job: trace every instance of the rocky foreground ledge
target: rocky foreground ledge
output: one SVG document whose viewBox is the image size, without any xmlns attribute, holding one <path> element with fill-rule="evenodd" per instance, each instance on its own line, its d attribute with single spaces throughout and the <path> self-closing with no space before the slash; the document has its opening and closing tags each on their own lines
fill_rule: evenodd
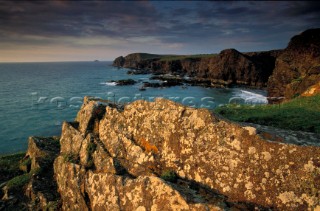
<svg viewBox="0 0 320 211">
<path fill-rule="evenodd" d="M 54 208 L 66 210 L 229 210 L 320 210 L 320 148 L 312 146 L 299 146 L 267 141 L 259 136 L 252 127 L 243 127 L 220 119 L 205 109 L 194 109 L 163 99 L 158 99 L 154 102 L 138 101 L 132 103 L 121 109 L 107 102 L 86 97 L 74 123 L 64 122 L 60 142 L 60 152 L 56 151 L 58 140 L 30 138 L 27 155 L 31 160 L 30 172 L 40 168 L 45 159 L 49 167 L 43 177 L 42 184 L 51 184 L 49 192 L 58 192 L 60 205 Z M 46 208 L 53 200 L 57 200 L 56 195 L 41 193 L 41 185 L 36 185 L 27 184 L 28 196 L 38 200 L 32 200 L 42 209 Z M 6 191 L 4 198 L 10 200 L 10 191 L 4 187 Z M 33 183 L 40 177 L 32 179 Z M 47 147 L 46 143 L 55 147 Z M 52 176 L 49 169 L 53 169 Z"/>
</svg>

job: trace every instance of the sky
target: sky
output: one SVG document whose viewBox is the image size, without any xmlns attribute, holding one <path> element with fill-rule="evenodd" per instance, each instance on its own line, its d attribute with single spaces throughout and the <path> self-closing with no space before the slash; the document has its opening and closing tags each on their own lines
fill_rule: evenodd
<svg viewBox="0 0 320 211">
<path fill-rule="evenodd" d="M 309 1 L 204 1 L 69 1 L 65 0 L 43 1 L 8 1 L 0 0 L 0 62 L 32 62 L 55 61 L 89 61 L 96 60 L 111 61 L 118 56 L 136 52 L 143 52 L 161 54 L 196 54 L 219 53 L 222 49 L 234 48 L 241 52 L 260 51 L 285 48 L 291 37 L 302 32 L 308 28 L 320 28 L 320 3 Z"/>
</svg>

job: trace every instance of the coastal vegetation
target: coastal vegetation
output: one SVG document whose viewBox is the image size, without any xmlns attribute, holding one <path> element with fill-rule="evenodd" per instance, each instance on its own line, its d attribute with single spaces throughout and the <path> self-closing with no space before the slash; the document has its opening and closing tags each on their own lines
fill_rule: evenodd
<svg viewBox="0 0 320 211">
<path fill-rule="evenodd" d="M 161 61 L 172 61 L 177 60 L 190 59 L 205 58 L 209 58 L 217 56 L 219 54 L 197 54 L 193 55 L 170 55 L 162 56 L 160 60 Z"/>
<path fill-rule="evenodd" d="M 298 97 L 291 100 L 280 104 L 256 105 L 244 105 L 230 104 L 217 108 L 215 112 L 233 121 L 246 122 L 276 127 L 285 129 L 296 130 L 319 133 L 320 135 L 320 126 L 319 122 L 320 118 L 320 94 L 315 96 L 307 97 Z"/>
<path fill-rule="evenodd" d="M 11 154 L 13 155 L 0 156 L 0 184 L 10 179 L 23 173 L 20 169 L 19 167 L 20 163 L 19 161 L 25 156 L 25 152 L 19 152 L 21 153 Z"/>
<path fill-rule="evenodd" d="M 28 183 L 32 177 L 34 175 L 38 175 L 40 173 L 41 169 L 39 168 L 37 169 L 31 170 L 30 172 L 17 176 L 8 181 L 7 184 L 6 184 L 9 189 L 17 189 L 22 187 Z"/>
<path fill-rule="evenodd" d="M 166 181 L 175 183 L 177 181 L 178 177 L 176 173 L 174 171 L 170 170 L 166 170 L 164 171 L 163 171 L 160 177 L 164 180 Z"/>
<path fill-rule="evenodd" d="M 217 54 L 202 54 L 184 55 L 167 54 L 163 55 L 158 54 L 140 53 L 136 53 L 140 55 L 139 56 L 141 60 L 150 60 L 157 59 L 160 61 L 171 61 L 178 60 L 189 59 L 204 58 L 213 57 L 219 55 Z"/>
</svg>

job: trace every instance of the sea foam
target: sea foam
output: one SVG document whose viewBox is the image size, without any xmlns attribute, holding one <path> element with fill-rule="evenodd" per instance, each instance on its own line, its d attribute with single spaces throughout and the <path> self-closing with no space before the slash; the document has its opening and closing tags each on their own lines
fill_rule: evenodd
<svg viewBox="0 0 320 211">
<path fill-rule="evenodd" d="M 118 84 L 115 82 L 104 82 L 100 83 L 100 84 L 108 86 L 115 86 Z"/>
<path fill-rule="evenodd" d="M 249 91 L 243 90 L 238 90 L 241 91 L 236 94 L 237 96 L 238 97 L 243 99 L 245 103 L 252 104 L 267 104 L 268 102 L 267 97 L 261 94 Z"/>
</svg>

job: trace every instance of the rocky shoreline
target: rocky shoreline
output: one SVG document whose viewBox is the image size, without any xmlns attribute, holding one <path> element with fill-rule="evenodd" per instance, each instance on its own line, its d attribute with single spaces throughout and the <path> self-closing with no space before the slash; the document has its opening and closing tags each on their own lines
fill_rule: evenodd
<svg viewBox="0 0 320 211">
<path fill-rule="evenodd" d="M 201 86 L 218 87 L 243 86 L 259 88 L 267 88 L 269 103 L 276 103 L 291 99 L 301 94 L 311 86 L 320 81 L 320 29 L 309 29 L 300 34 L 293 37 L 286 48 L 282 50 L 274 50 L 262 52 L 256 52 L 242 53 L 234 49 L 227 49 L 222 51 L 218 54 L 189 56 L 165 55 L 160 55 L 141 53 L 135 53 L 119 57 L 114 60 L 113 66 L 119 67 L 130 68 L 127 74 L 149 74 L 162 75 L 169 74 L 179 76 L 183 81 L 183 77 L 188 76 L 189 80 L 183 82 Z"/>
<path fill-rule="evenodd" d="M 180 60 L 162 60 L 161 55 L 157 58 L 147 59 L 142 58 L 147 54 L 131 54 L 125 57 L 117 57 L 113 63 L 113 66 L 129 68 L 128 74 L 153 74 L 160 77 L 166 77 L 166 75 L 172 75 L 182 80 L 186 75 L 188 78 L 187 83 L 201 86 L 218 87 L 228 87 L 236 85 L 240 85 L 259 88 L 266 87 L 266 82 L 271 72 L 275 58 L 281 51 L 258 52 L 250 53 L 241 53 L 234 49 L 228 49 L 223 51 L 218 55 L 214 55 L 210 57 L 201 58 L 188 58 Z M 148 57 L 153 57 L 148 54 L 147 53 Z M 225 67 L 227 63 L 229 66 Z M 152 55 L 156 57 L 158 55 Z M 238 67 L 239 64 L 242 67 Z M 215 70 L 209 70 L 213 68 Z"/>
<path fill-rule="evenodd" d="M 165 99 L 158 99 L 154 102 L 136 101 L 120 109 L 110 102 L 85 96 L 84 102 L 74 122 L 63 122 L 61 138 L 49 138 L 33 137 L 29 138 L 29 147 L 24 159 L 31 162 L 21 162 L 21 166 L 25 171 L 29 179 L 23 186 L 15 187 L 11 185 L 11 180 L 3 184 L 0 206 L 8 208 L 24 204 L 25 209 L 40 210 L 200 210 L 320 210 L 320 148 L 313 146 L 301 146 L 271 141 L 257 132 L 254 126 L 243 126 L 224 120 L 205 109 L 189 108 Z"/>
<path fill-rule="evenodd" d="M 12 177 L 2 176 L 0 186 L 0 210 L 191 210 L 320 210 L 320 147 L 315 144 L 319 136 L 309 133 L 294 133 L 257 125 L 240 124 L 229 121 L 205 109 L 192 108 L 164 99 L 157 99 L 153 102 L 138 100 L 122 107 L 106 100 L 86 96 L 74 122 L 63 122 L 61 137 L 30 137 L 28 141 L 28 150 L 20 161 L 16 161 Z M 161 87 L 185 84 L 207 86 L 221 86 L 242 85 L 258 87 L 267 87 L 270 99 L 283 98 L 287 100 L 301 94 L 307 97 L 320 92 L 320 29 L 310 29 L 292 38 L 287 48 L 283 50 L 251 53 L 241 53 L 233 49 L 224 50 L 220 54 L 191 57 L 174 57 L 139 53 L 117 58 L 113 66 L 133 68 L 131 74 L 154 73 L 153 79 L 160 81 L 156 83 L 145 83 L 145 87 Z M 135 80 L 123 80 L 111 82 L 120 85 L 133 85 Z M 8 162 L 0 158 L 1 164 L 7 166 Z M 0 172 L 8 171 L 0 166 Z M 279 101 L 270 100 L 271 103 Z"/>
</svg>

